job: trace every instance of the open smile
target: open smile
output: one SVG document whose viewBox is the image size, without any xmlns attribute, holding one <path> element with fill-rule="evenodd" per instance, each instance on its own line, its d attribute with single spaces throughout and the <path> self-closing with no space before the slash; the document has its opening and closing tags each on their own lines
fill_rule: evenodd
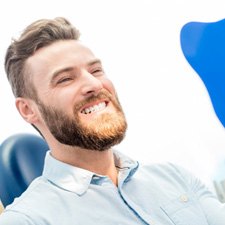
<svg viewBox="0 0 225 225">
<path fill-rule="evenodd" d="M 102 102 L 92 104 L 92 105 L 87 106 L 81 110 L 81 113 L 86 114 L 91 114 L 91 113 L 100 111 L 106 108 L 108 103 L 107 101 L 100 101 Z"/>
</svg>

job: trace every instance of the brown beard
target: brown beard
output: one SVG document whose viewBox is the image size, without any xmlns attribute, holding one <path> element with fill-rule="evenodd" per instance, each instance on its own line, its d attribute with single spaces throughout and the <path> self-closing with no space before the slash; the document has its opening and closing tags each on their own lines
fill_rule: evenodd
<svg viewBox="0 0 225 225">
<path fill-rule="evenodd" d="M 43 102 L 39 99 L 37 104 L 44 120 L 50 131 L 55 138 L 61 143 L 67 145 L 80 147 L 85 149 L 103 151 L 108 149 L 115 145 L 120 143 L 123 139 L 126 133 L 127 125 L 125 117 L 121 106 L 117 97 L 115 98 L 107 91 L 102 91 L 96 96 L 92 96 L 78 104 L 74 108 L 73 118 L 70 118 L 63 110 L 53 107 L 46 106 Z M 115 108 L 115 113 L 104 113 L 96 118 L 88 124 L 83 124 L 78 115 L 79 115 L 81 107 L 88 103 L 102 99 L 106 99 L 111 102 Z"/>
</svg>

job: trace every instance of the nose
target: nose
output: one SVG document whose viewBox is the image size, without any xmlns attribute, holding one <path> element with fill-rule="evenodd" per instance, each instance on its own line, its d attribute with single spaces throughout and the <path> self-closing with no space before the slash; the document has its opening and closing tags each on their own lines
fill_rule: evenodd
<svg viewBox="0 0 225 225">
<path fill-rule="evenodd" d="M 82 93 L 84 96 L 91 95 L 96 95 L 102 90 L 103 86 L 102 82 L 101 81 L 98 77 L 93 76 L 92 74 L 88 72 L 84 72 L 82 75 L 83 80 L 82 83 L 83 81 L 82 89 Z"/>
</svg>

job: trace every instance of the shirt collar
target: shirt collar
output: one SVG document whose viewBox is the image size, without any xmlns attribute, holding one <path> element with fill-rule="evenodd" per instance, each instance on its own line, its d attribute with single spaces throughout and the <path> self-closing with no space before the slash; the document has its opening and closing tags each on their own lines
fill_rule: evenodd
<svg viewBox="0 0 225 225">
<path fill-rule="evenodd" d="M 45 163 L 43 172 L 43 176 L 48 180 L 53 183 L 57 186 L 68 191 L 74 192 L 80 195 L 84 194 L 87 190 L 93 178 L 97 176 L 100 177 L 104 177 L 104 176 L 96 174 L 87 170 L 70 165 L 57 160 L 51 156 L 50 151 L 48 151 L 45 158 Z M 115 163 L 116 167 L 119 169 L 120 177 L 119 182 L 123 183 L 128 181 L 133 175 L 136 171 L 138 167 L 138 162 L 134 161 L 123 154 L 117 151 L 113 151 L 114 155 Z"/>
</svg>

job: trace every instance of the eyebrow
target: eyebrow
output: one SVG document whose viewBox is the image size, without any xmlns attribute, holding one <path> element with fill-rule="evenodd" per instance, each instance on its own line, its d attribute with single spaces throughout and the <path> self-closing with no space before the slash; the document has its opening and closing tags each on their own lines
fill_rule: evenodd
<svg viewBox="0 0 225 225">
<path fill-rule="evenodd" d="M 88 66 L 91 66 L 98 63 L 101 64 L 102 64 L 100 59 L 95 59 L 87 63 Z"/>
<path fill-rule="evenodd" d="M 72 67 L 65 67 L 67 68 L 62 68 L 57 70 L 54 72 L 53 72 L 52 76 L 51 81 L 53 81 L 61 74 L 65 72 L 69 72 L 75 69 Z M 91 66 L 98 63 L 101 64 L 101 60 L 99 59 L 94 59 L 87 63 L 87 66 Z"/>
<path fill-rule="evenodd" d="M 62 68 L 55 71 L 52 75 L 51 82 L 52 82 L 61 74 L 65 72 L 69 72 L 73 70 L 75 68 L 71 67 L 65 67 L 67 68 Z"/>
</svg>

